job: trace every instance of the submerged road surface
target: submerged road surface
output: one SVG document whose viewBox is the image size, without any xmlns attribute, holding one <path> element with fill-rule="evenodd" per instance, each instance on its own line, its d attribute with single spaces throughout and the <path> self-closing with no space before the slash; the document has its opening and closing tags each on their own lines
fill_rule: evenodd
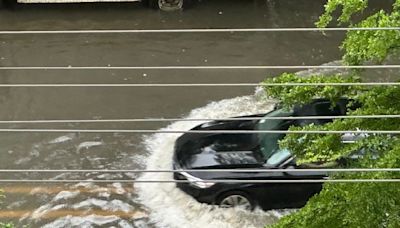
<svg viewBox="0 0 400 228">
<path fill-rule="evenodd" d="M 337 47 L 343 37 L 344 32 L 328 32 L 324 35 L 318 32 L 271 32 L 244 33 L 102 34 L 68 34 L 0 35 L 0 66 L 144 66 L 197 65 L 201 66 L 230 65 L 318 65 L 340 59 L 340 52 Z M 7 197 L 0 210 L 0 221 L 12 221 L 19 227 L 26 225 L 33 227 L 155 227 L 258 227 L 274 221 L 287 212 L 266 212 L 258 211 L 251 213 L 219 209 L 198 203 L 175 188 L 173 184 L 133 184 L 121 183 L 99 184 L 82 182 L 77 184 L 12 183 L 0 185 Z M 263 112 L 271 109 L 271 103 L 252 87 L 215 88 L 211 87 L 145 88 L 127 88 L 109 87 L 81 88 L 0 88 L 0 120 L 77 119 L 176 118 L 182 117 L 203 118 L 218 118 Z M 276 1 L 250 0 L 203 0 L 192 8 L 181 12 L 167 13 L 143 8 L 139 3 L 116 4 L 24 5 L 12 10 L 0 10 L 0 30 L 126 29 L 211 28 L 311 27 L 323 10 L 322 2 L 303 0 Z M 121 169 L 170 168 L 172 147 L 177 134 L 150 135 L 113 133 L 72 133 L 68 134 L 46 133 L 0 133 L 0 169 Z M 284 71 L 282 70 L 212 70 L 0 70 L 0 83 L 255 83 Z M 147 123 L 1 124 L 1 128 L 140 129 L 158 129 L 162 128 L 186 130 L 198 123 L 182 122 L 172 123 Z M 117 179 L 129 180 L 138 177 L 136 173 L 117 173 L 59 173 L 55 174 L 23 173 L 0 174 L 0 179 L 100 179 L 104 180 Z M 166 173 L 155 177 L 170 178 Z"/>
</svg>

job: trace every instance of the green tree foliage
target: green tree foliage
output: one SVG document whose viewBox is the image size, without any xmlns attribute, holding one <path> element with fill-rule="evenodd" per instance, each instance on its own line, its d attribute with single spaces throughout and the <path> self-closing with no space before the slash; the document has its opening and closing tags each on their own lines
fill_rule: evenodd
<svg viewBox="0 0 400 228">
<path fill-rule="evenodd" d="M 14 228 L 15 226 L 11 223 L 0 223 L 0 228 Z"/>
<path fill-rule="evenodd" d="M 350 64 L 361 64 L 367 61 L 375 61 L 379 62 L 385 59 L 389 52 L 396 48 L 400 48 L 400 30 L 376 30 L 374 31 L 349 31 L 341 47 L 345 51 L 344 60 Z M 369 16 L 363 20 L 357 23 L 353 23 L 351 19 L 354 14 L 362 12 L 367 8 L 368 0 L 329 0 L 325 7 L 325 12 L 316 24 L 319 27 L 325 27 L 331 23 L 333 19 L 332 14 L 340 8 L 341 8 L 341 14 L 337 20 L 340 24 L 349 24 L 350 27 L 400 27 L 400 0 L 394 2 L 392 10 L 388 12 L 381 10 Z"/>
<path fill-rule="evenodd" d="M 341 97 L 346 96 L 355 96 L 362 87 L 350 86 L 288 86 L 284 86 L 274 86 L 270 87 L 266 86 L 266 91 L 268 96 L 276 98 L 282 101 L 282 104 L 287 107 L 291 107 L 295 104 L 304 104 L 308 103 L 315 97 L 322 97 L 331 99 L 332 101 Z M 264 81 L 266 83 L 337 83 L 348 82 L 346 83 L 360 82 L 360 78 L 352 75 L 347 77 L 344 77 L 339 75 L 335 75 L 328 77 L 321 77 L 317 75 L 312 75 L 308 77 L 299 77 L 292 73 L 284 73 L 278 77 L 274 78 L 269 78 Z M 297 98 L 301 95 L 301 99 Z"/>
<path fill-rule="evenodd" d="M 371 61 L 380 62 L 384 60 L 390 52 L 397 48 L 400 48 L 400 30 L 378 30 L 376 31 L 349 31 L 346 38 L 341 47 L 345 52 L 344 60 L 350 64 L 361 64 L 367 61 Z M 397 10 L 391 13 L 387 13 L 382 10 L 364 20 L 356 25 L 356 27 L 400 27 L 400 7 Z"/>
<path fill-rule="evenodd" d="M 320 193 L 310 199 L 306 206 L 297 212 L 283 218 L 272 227 L 276 228 L 350 227 L 400 227 L 400 185 L 396 183 L 326 183 Z M 344 144 L 340 134 L 288 134 L 280 143 L 281 147 L 290 149 L 296 157 L 298 163 L 329 162 L 345 159 L 349 160 L 342 167 L 373 168 L 400 168 L 400 139 L 395 135 L 381 134 L 359 135 L 360 139 L 350 144 Z M 267 94 L 271 97 L 282 101 L 284 105 L 290 107 L 297 103 L 308 103 L 312 98 L 325 97 L 333 101 L 345 96 L 354 100 L 353 104 L 361 105 L 356 109 L 348 109 L 348 115 L 379 115 L 400 114 L 400 86 L 376 86 L 372 87 L 348 86 L 265 86 Z M 394 50 L 400 47 L 400 31 L 395 29 L 390 31 L 349 31 L 341 47 L 344 51 L 344 61 L 348 64 L 362 64 L 366 62 L 381 62 Z M 352 18 L 356 14 L 363 12 L 368 6 L 368 0 L 328 0 L 325 8 L 325 12 L 317 23 L 318 27 L 324 27 L 333 21 L 333 13 L 340 10 L 340 15 L 337 20 L 339 24 L 347 24 L 354 27 L 400 27 L 400 0 L 394 2 L 392 10 L 388 12 L 381 10 L 354 24 Z M 400 118 L 382 118 L 380 119 L 337 119 L 325 125 L 311 125 L 299 127 L 291 127 L 292 130 L 400 130 Z M 267 79 L 265 83 L 321 83 L 344 82 L 360 82 L 360 78 L 353 75 L 347 76 L 340 75 L 300 77 L 293 74 L 285 73 L 277 78 Z M 395 172 L 359 172 L 355 173 L 339 173 L 330 175 L 334 179 L 385 179 L 400 178 L 400 174 Z M 365 154 L 360 159 L 348 159 L 353 155 L 361 151 Z"/>
<path fill-rule="evenodd" d="M 0 228 L 14 228 L 14 225 L 10 223 L 4 223 L 0 222 Z M 1 199 L 5 198 L 4 197 L 3 191 L 0 189 L 0 202 L 1 204 Z"/>
</svg>

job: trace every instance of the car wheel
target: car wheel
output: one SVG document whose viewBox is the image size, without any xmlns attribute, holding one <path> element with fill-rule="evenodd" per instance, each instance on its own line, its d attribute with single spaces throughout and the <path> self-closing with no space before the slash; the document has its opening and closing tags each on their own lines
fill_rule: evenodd
<svg viewBox="0 0 400 228">
<path fill-rule="evenodd" d="M 237 208 L 247 210 L 253 210 L 255 207 L 255 203 L 249 195 L 243 192 L 229 192 L 224 194 L 220 197 L 218 201 L 218 205 L 222 208 Z"/>
<path fill-rule="evenodd" d="M 148 2 L 149 7 L 156 9 L 159 9 L 165 11 L 173 11 L 180 10 L 189 6 L 191 2 L 191 0 L 147 0 Z"/>
</svg>

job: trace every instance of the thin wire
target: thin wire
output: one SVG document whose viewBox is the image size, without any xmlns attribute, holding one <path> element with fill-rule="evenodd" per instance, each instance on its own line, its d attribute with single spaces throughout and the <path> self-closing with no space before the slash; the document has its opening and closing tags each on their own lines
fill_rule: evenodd
<svg viewBox="0 0 400 228">
<path fill-rule="evenodd" d="M 31 123 L 101 123 L 130 122 L 171 122 L 175 121 L 190 122 L 218 121 L 233 121 L 256 120 L 304 120 L 327 119 L 365 119 L 396 118 L 400 118 L 400 115 L 357 115 L 351 116 L 302 116 L 280 117 L 274 117 L 270 116 L 260 117 L 248 117 L 226 118 L 149 118 L 127 119 L 100 119 L 62 120 L 5 120 L 0 120 L 0 124 L 8 124 Z"/>
<path fill-rule="evenodd" d="M 147 29 L 125 30 L 27 30 L 17 31 L 13 30 L 5 31 L 0 31 L 0 34 L 11 34 L 15 35 L 22 34 L 92 34 L 115 33 L 210 33 L 243 32 L 302 32 L 325 31 L 367 31 L 390 30 L 400 30 L 400 27 L 356 27 L 320 28 L 299 27 L 295 28 L 237 28 L 203 29 Z"/>
<path fill-rule="evenodd" d="M 64 133 L 149 133 L 178 134 L 182 133 L 205 134 L 400 134 L 400 130 L 310 130 L 306 131 L 302 130 L 143 130 L 115 129 L 31 129 L 27 128 L 15 129 L 8 128 L 10 129 L 0 129 L 0 132 L 20 132 L 43 133 L 51 132 Z"/>
<path fill-rule="evenodd" d="M 34 83 L 30 84 L 0 84 L 0 87 L 243 87 L 266 86 L 399 86 L 400 82 L 370 82 L 360 83 L 356 82 L 352 83 L 266 83 L 260 82 L 262 83 L 162 83 L 140 84 L 132 84 L 128 83 L 124 84 L 119 84 L 83 83 L 62 83 L 52 84 L 48 83 L 44 84 L 38 84 Z"/>
<path fill-rule="evenodd" d="M 252 173 L 256 172 L 265 173 L 288 172 L 293 173 L 300 172 L 298 173 L 307 172 L 400 172 L 400 168 L 338 168 L 302 169 L 266 169 L 268 168 L 262 169 L 256 168 L 258 169 L 178 169 L 174 170 L 170 169 L 154 169 L 142 170 L 134 169 L 132 170 L 128 169 L 118 170 L 96 169 L 69 170 L 63 169 L 54 170 L 32 169 L 0 169 L 0 173 L 59 173 L 63 172 L 68 173 L 88 173 L 92 172 L 97 173 L 177 173 L 181 172 L 192 173 L 223 173 L 227 172 L 240 173 Z"/>
<path fill-rule="evenodd" d="M 378 183 L 382 182 L 387 183 L 394 182 L 399 183 L 400 179 L 304 179 L 284 180 L 280 179 L 272 180 L 230 180 L 224 179 L 216 180 L 218 179 L 210 180 L 195 181 L 183 180 L 137 180 L 133 179 L 129 180 L 124 179 L 122 180 L 117 179 L 115 180 L 93 180 L 89 179 L 85 180 L 72 180 L 74 179 L 66 180 L 46 180 L 14 179 L 0 179 L 0 183 L 76 183 L 80 182 L 99 183 L 154 183 L 205 183 L 203 182 L 212 183 L 327 183 L 325 182 L 334 183 Z"/>
<path fill-rule="evenodd" d="M 266 66 L 261 65 L 229 66 L 223 66 L 1 66 L 0 70 L 190 70 L 213 69 L 274 69 L 381 69 L 396 68 L 400 68 L 400 65 L 285 65 L 287 66 L 282 65 Z"/>
</svg>

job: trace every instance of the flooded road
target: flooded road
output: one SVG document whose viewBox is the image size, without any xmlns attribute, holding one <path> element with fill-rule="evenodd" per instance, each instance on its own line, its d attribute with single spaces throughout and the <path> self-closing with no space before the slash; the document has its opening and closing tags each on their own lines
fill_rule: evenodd
<svg viewBox="0 0 400 228">
<path fill-rule="evenodd" d="M 325 35 L 315 32 L 292 33 L 280 32 L 276 33 L 117 34 L 0 35 L 0 66 L 123 66 L 218 65 L 317 65 L 340 59 L 341 54 L 337 47 L 343 37 L 342 32 L 332 32 Z M 74 184 L 29 184 L 19 183 L 1 184 L 7 197 L 0 211 L 0 221 L 12 221 L 19 226 L 43 227 L 206 227 L 260 227 L 264 224 L 273 222 L 286 212 L 261 212 L 249 213 L 218 209 L 197 203 L 170 184 L 128 184 L 124 183 L 96 184 L 83 182 Z M 182 117 L 201 118 L 219 118 L 263 112 L 271 109 L 271 103 L 250 87 L 217 88 L 198 87 L 192 88 L 184 87 L 114 88 L 100 87 L 96 88 L 0 88 L 0 120 L 71 119 L 178 118 Z M 225 0 L 203 0 L 192 8 L 181 12 L 169 13 L 146 9 L 139 4 L 25 5 L 12 10 L 0 10 L 0 30 L 122 29 L 211 28 L 311 27 L 323 9 L 322 3 L 306 0 L 277 1 Z M 108 134 L 92 133 L 0 133 L 0 169 L 121 169 L 170 168 L 173 143 L 177 134 L 152 135 L 112 133 Z M 258 83 L 266 77 L 279 74 L 282 70 L 44 70 L 1 70 L 0 83 L 247 83 Z M 174 123 L 150 123 L 52 124 L 2 124 L 0 127 L 95 129 L 167 129 L 186 130 L 199 123 L 182 122 Z M 93 173 L 25 174 L 0 174 L 1 179 L 131 179 L 138 176 L 132 173 L 110 174 Z M 162 174 L 159 178 L 170 178 Z"/>
</svg>

